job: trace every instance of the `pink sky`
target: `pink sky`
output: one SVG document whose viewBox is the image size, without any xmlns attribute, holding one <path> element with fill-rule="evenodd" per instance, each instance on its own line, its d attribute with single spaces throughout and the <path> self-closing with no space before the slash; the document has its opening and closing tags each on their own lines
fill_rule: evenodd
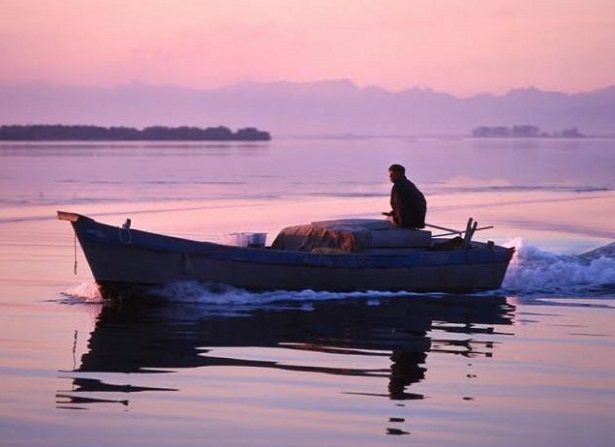
<svg viewBox="0 0 615 447">
<path fill-rule="evenodd" d="M 171 84 L 201 88 L 215 87 L 246 81 L 312 81 L 348 78 L 360 86 L 377 85 L 392 90 L 419 87 L 465 96 L 481 92 L 505 93 L 508 89 L 532 86 L 542 89 L 570 92 L 586 91 L 615 84 L 615 0 L 219 0 L 57 0 L 41 2 L 18 0 L 0 0 L 0 84 L 40 81 L 64 84 L 109 85 L 139 81 L 155 84 Z"/>
</svg>

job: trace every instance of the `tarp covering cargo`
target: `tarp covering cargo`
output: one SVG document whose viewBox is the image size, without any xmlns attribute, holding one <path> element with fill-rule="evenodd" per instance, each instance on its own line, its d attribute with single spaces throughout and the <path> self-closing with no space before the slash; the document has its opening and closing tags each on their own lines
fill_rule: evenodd
<svg viewBox="0 0 615 447">
<path fill-rule="evenodd" d="M 276 249 L 305 251 L 324 250 L 337 250 L 347 252 L 375 248 L 399 248 L 428 247 L 431 243 L 431 231 L 415 230 L 396 227 L 386 220 L 366 219 L 346 219 L 330 221 L 316 222 L 306 225 L 301 225 L 284 228 L 278 235 L 271 246 Z"/>
</svg>

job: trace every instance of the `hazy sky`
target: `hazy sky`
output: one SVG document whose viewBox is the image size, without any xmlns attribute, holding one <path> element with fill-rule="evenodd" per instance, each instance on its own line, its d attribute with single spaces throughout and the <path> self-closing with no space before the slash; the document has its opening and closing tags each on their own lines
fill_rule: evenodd
<svg viewBox="0 0 615 447">
<path fill-rule="evenodd" d="M 480 92 L 504 93 L 512 88 L 535 86 L 543 90 L 584 91 L 615 84 L 615 0 L 39 0 L 0 0 L 0 84 L 42 81 L 65 84 L 109 85 L 137 81 L 207 88 L 247 81 L 311 81 L 348 78 L 360 86 L 378 85 L 391 90 L 419 87 L 465 96 Z"/>
</svg>

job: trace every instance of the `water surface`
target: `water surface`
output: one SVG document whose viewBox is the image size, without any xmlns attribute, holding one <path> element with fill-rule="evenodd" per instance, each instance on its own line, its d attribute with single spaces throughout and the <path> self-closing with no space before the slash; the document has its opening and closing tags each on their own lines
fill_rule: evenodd
<svg viewBox="0 0 615 447">
<path fill-rule="evenodd" d="M 615 141 L 606 139 L 555 140 L 488 140 L 383 138 L 346 140 L 280 140 L 260 145 L 230 144 L 72 143 L 0 144 L 0 431 L 6 446 L 67 446 L 260 445 L 264 446 L 373 445 L 563 446 L 610 445 L 614 439 L 615 389 L 615 246 L 615 177 Z M 518 247 L 502 289 L 476 296 L 359 293 L 349 294 L 279 291 L 260 293 L 188 283 L 159 290 L 158 298 L 139 305 L 103 304 L 68 225 L 55 219 L 56 210 L 75 211 L 117 225 L 131 217 L 134 227 L 204 240 L 227 241 L 234 231 L 262 231 L 273 237 L 282 227 L 317 220 L 350 217 L 376 217 L 388 208 L 387 166 L 392 163 L 406 164 L 409 175 L 429 198 L 428 222 L 461 229 L 469 216 L 495 229 L 477 233 L 477 238 Z"/>
</svg>

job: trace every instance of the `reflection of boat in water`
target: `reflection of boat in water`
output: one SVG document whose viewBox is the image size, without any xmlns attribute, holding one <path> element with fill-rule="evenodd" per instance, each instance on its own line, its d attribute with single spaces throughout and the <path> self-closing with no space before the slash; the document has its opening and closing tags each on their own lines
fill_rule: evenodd
<svg viewBox="0 0 615 447">
<path fill-rule="evenodd" d="M 470 220 L 463 237 L 443 238 L 432 237 L 431 231 L 400 229 L 383 220 L 363 219 L 315 222 L 282 230 L 270 247 L 265 247 L 262 240 L 252 246 L 235 246 L 184 239 L 132 229 L 129 220 L 120 228 L 100 223 L 88 217 L 69 212 L 58 212 L 58 219 L 70 221 L 95 278 L 105 296 L 126 295 L 130 289 L 182 281 L 197 281 L 205 283 L 220 283 L 251 290 L 290 290 L 448 292 L 459 293 L 500 288 L 514 249 L 470 240 L 477 226 Z"/>
<path fill-rule="evenodd" d="M 150 306 L 103 306 L 88 344 L 88 349 L 71 375 L 72 384 L 71 391 L 58 391 L 57 401 L 58 407 L 73 408 L 96 402 L 116 402 L 127 405 L 129 393 L 155 391 L 177 391 L 177 387 L 150 387 L 137 384 L 115 385 L 105 382 L 106 373 L 127 373 L 121 379 L 137 382 L 147 374 L 177 371 L 183 368 L 222 366 L 240 368 L 266 368 L 316 374 L 329 374 L 351 377 L 381 377 L 389 382 L 381 394 L 351 393 L 387 397 L 395 400 L 422 399 L 422 394 L 410 392 L 407 387 L 425 379 L 427 354 L 433 352 L 471 357 L 490 357 L 493 349 L 492 340 L 482 341 L 501 332 L 501 326 L 511 325 L 513 309 L 504 298 L 492 297 L 445 296 L 436 298 L 414 296 L 410 299 L 372 296 L 364 298 L 309 302 L 310 310 L 301 308 L 307 302 L 280 302 L 267 306 L 249 307 L 239 314 L 226 315 L 211 304 L 164 301 Z M 335 356 L 335 366 L 318 360 L 304 361 L 303 351 Z M 373 367 L 373 356 L 390 358 L 390 366 Z M 276 359 L 275 352 L 285 352 L 283 361 Z M 366 359 L 357 363 L 357 357 Z"/>
</svg>

